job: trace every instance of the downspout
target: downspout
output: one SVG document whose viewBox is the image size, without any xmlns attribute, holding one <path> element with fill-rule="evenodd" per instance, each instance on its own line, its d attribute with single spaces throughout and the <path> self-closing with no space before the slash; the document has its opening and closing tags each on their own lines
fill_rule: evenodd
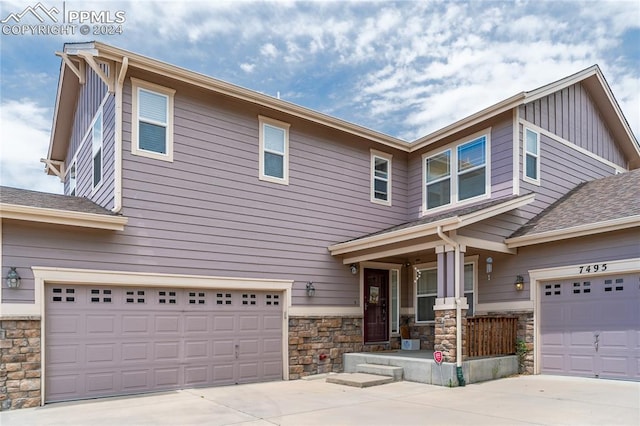
<svg viewBox="0 0 640 426">
<path fill-rule="evenodd" d="M 123 84 L 128 68 L 128 57 L 124 57 L 117 77 L 115 92 L 115 117 L 114 152 L 114 206 L 112 210 L 113 213 L 119 213 L 122 208 L 122 152 L 123 148 L 122 137 L 122 130 L 123 114 L 122 110 L 123 96 Z"/>
<path fill-rule="evenodd" d="M 437 228 L 437 233 L 440 238 L 448 244 L 454 247 L 454 293 L 456 309 L 456 373 L 459 386 L 465 386 L 465 381 L 462 370 L 462 326 L 460 292 L 460 244 L 444 233 L 440 224 Z"/>
</svg>

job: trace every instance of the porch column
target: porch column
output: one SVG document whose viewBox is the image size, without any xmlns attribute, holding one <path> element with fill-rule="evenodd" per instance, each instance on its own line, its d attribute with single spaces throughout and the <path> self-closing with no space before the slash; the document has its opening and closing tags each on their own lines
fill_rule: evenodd
<svg viewBox="0 0 640 426">
<path fill-rule="evenodd" d="M 446 297 L 446 282 L 447 278 L 446 271 L 446 261 L 445 246 L 436 246 L 437 262 L 437 298 L 442 298 L 442 299 Z"/>
</svg>

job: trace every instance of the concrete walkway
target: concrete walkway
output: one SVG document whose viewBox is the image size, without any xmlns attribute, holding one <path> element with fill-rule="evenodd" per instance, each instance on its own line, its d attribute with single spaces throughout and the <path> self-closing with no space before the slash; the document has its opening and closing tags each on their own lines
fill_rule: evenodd
<svg viewBox="0 0 640 426">
<path fill-rule="evenodd" d="M 327 383 L 323 380 L 303 380 L 187 390 L 140 396 L 51 404 L 44 407 L 10 411 L 0 413 L 1 426 L 22 425 L 230 425 L 255 426 L 284 425 L 493 425 L 640 425 L 640 382 L 631 382 L 546 376 L 523 376 L 470 385 L 463 388 L 446 388 L 409 382 L 397 382 L 370 388 L 362 389 Z"/>
</svg>

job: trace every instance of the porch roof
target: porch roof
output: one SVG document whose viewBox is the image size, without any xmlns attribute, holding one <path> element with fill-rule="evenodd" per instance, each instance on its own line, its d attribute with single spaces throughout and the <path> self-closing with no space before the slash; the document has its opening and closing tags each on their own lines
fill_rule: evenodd
<svg viewBox="0 0 640 426">
<path fill-rule="evenodd" d="M 528 204 L 534 200 L 534 194 L 505 197 L 470 206 L 460 208 L 433 215 L 426 216 L 414 221 L 404 223 L 357 238 L 327 247 L 332 255 L 347 255 L 367 250 L 378 249 L 378 256 L 383 249 L 386 255 L 400 254 L 412 249 L 427 249 L 425 245 L 416 246 L 408 244 L 415 243 L 418 238 L 433 236 L 437 237 L 439 229 L 442 232 L 452 231 L 469 225 L 504 213 Z M 436 242 L 427 243 L 432 248 L 446 243 L 438 238 Z M 355 259 L 351 257 L 342 260 L 346 263 L 351 263 Z M 486 241 L 486 244 L 505 245 Z M 509 251 L 506 247 L 501 247 L 501 251 Z M 392 253 L 386 250 L 393 247 Z M 360 261 L 366 259 L 356 259 Z"/>
<path fill-rule="evenodd" d="M 629 172 L 595 180 L 580 184 L 514 233 L 505 241 L 509 247 L 516 247 L 553 241 L 640 226 L 640 168 Z"/>
</svg>

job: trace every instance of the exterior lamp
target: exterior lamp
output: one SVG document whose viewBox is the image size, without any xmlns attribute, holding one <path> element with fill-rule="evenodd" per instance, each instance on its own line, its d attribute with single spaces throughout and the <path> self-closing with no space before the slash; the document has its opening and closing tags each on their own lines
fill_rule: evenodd
<svg viewBox="0 0 640 426">
<path fill-rule="evenodd" d="M 307 282 L 306 287 L 307 296 L 310 297 L 314 297 L 315 295 L 315 286 L 314 288 L 313 282 Z"/>
<path fill-rule="evenodd" d="M 358 272 L 358 268 L 356 264 L 355 263 L 350 265 L 350 270 L 353 275 L 356 275 Z"/>
<path fill-rule="evenodd" d="M 488 257 L 486 260 L 486 267 L 487 279 L 490 280 L 491 278 L 492 269 L 493 261 L 492 257 Z"/>
<path fill-rule="evenodd" d="M 524 279 L 522 275 L 517 275 L 515 283 L 515 287 L 517 291 L 522 291 L 524 288 Z"/>
<path fill-rule="evenodd" d="M 7 275 L 6 280 L 7 286 L 10 288 L 17 288 L 20 286 L 21 278 L 17 272 L 15 267 L 10 267 L 10 269 Z"/>
</svg>

